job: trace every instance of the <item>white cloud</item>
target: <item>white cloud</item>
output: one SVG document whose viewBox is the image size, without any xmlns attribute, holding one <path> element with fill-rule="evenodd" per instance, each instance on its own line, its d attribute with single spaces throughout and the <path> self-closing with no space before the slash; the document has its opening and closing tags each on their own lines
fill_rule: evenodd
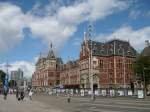
<svg viewBox="0 0 150 112">
<path fill-rule="evenodd" d="M 59 21 L 62 21 L 68 24 L 78 24 L 84 21 L 91 20 L 89 21 L 94 21 L 100 19 L 102 19 L 111 14 L 115 12 L 120 11 L 127 8 L 130 5 L 126 2 L 125 2 L 118 0 L 104 0 L 106 1 L 98 0 L 85 0 L 87 1 L 77 3 L 70 6 L 64 6 L 59 8 L 57 13 L 56 15 Z"/>
<path fill-rule="evenodd" d="M 127 8 L 128 7 L 128 3 L 124 1 L 116 0 L 104 0 L 106 1 L 98 0 L 84 0 L 86 1 L 79 2 L 75 2 L 74 4 L 67 6 L 55 4 L 52 3 L 42 7 L 41 6 L 40 4 L 36 4 L 31 11 L 28 11 L 25 15 L 22 11 L 19 6 L 14 5 L 12 4 L 4 3 L 0 3 L 0 12 L 1 10 L 0 17 L 0 52 L 8 49 L 13 46 L 19 42 L 20 42 L 23 37 L 22 31 L 24 27 L 28 27 L 31 31 L 33 37 L 41 38 L 46 44 L 48 44 L 52 41 L 54 45 L 57 52 L 62 49 L 63 46 L 67 41 L 76 31 L 79 24 L 88 20 L 94 21 L 100 19 L 102 19 L 109 15 L 113 13 Z"/>
<path fill-rule="evenodd" d="M 130 19 L 134 19 L 134 20 L 138 18 L 144 17 L 145 18 L 149 18 L 150 16 L 150 11 L 146 11 L 142 10 L 144 11 L 140 10 L 133 10 L 129 12 L 129 17 Z"/>
<path fill-rule="evenodd" d="M 5 3 L 7 4 L 2 3 L 4 4 L 0 4 L 0 53 L 2 50 L 2 52 L 7 50 L 13 46 L 14 45 L 20 42 L 23 37 L 22 32 L 22 30 L 25 24 L 24 23 L 24 15 L 20 9 L 20 8 L 14 5 L 9 4 Z"/>
<path fill-rule="evenodd" d="M 130 26 L 124 26 L 120 28 L 115 31 L 111 34 L 101 34 L 95 38 L 95 39 L 100 41 L 103 37 L 103 40 L 105 37 L 105 40 L 110 40 L 115 38 L 123 40 L 129 41 L 133 47 L 134 47 L 139 51 L 143 49 L 145 44 L 144 45 L 145 40 L 150 40 L 150 26 L 145 27 L 137 30 L 135 30 Z"/>
<path fill-rule="evenodd" d="M 73 35 L 73 31 L 74 33 L 76 29 L 76 27 L 72 26 L 65 26 L 64 24 L 60 24 L 59 21 L 58 21 L 51 17 L 47 17 L 40 19 L 42 18 L 37 18 L 31 17 L 31 20 L 28 25 L 31 31 L 34 36 L 34 37 L 38 38 L 42 38 L 43 40 L 46 44 L 50 44 L 52 42 L 54 46 L 55 49 L 56 47 L 56 51 L 58 51 L 62 48 L 65 43 L 69 38 L 69 37 Z"/>
<path fill-rule="evenodd" d="M 137 11 L 133 10 L 129 13 L 129 18 L 133 19 L 137 19 L 141 14 L 142 16 L 142 12 L 140 11 L 139 11 L 135 10 Z"/>
<path fill-rule="evenodd" d="M 20 68 L 22 71 L 23 69 L 24 77 L 29 77 L 27 78 L 31 77 L 35 69 L 34 63 L 26 61 L 14 61 L 16 62 L 9 63 L 10 66 L 8 70 L 9 70 L 9 74 L 11 71 L 18 70 Z M 3 64 L 0 64 L 1 69 L 5 71 L 5 73 L 7 69 L 6 68 L 6 63 L 1 63 Z"/>
<path fill-rule="evenodd" d="M 93 2 L 90 1 L 92 0 L 86 0 L 88 1 L 80 2 L 76 2 L 76 3 L 69 6 L 57 6 L 57 10 L 55 14 L 52 13 L 47 11 L 48 7 L 51 7 L 51 3 L 50 5 L 46 5 L 46 8 L 40 10 L 45 10 L 43 11 L 47 12 L 43 17 L 35 15 L 36 10 L 34 8 L 33 14 L 32 11 L 28 14 L 30 18 L 30 21 L 28 25 L 31 30 L 32 34 L 36 36 L 33 37 L 37 37 L 41 38 L 47 43 L 53 42 L 57 52 L 63 48 L 63 46 L 70 37 L 75 33 L 77 29 L 77 25 L 78 25 L 83 22 L 89 20 L 93 21 L 99 19 L 101 19 L 113 13 L 116 9 L 121 10 L 127 8 L 127 3 L 116 0 L 106 0 L 105 2 L 103 1 L 97 0 L 93 0 Z M 54 4 L 52 4 L 52 7 L 54 7 Z"/>
<path fill-rule="evenodd" d="M 124 2 L 119 0 L 102 0 L 104 1 L 100 0 L 89 0 L 89 4 L 90 8 L 91 9 L 89 13 L 91 14 L 89 16 L 91 20 L 95 20 L 103 18 L 115 12 L 126 9 L 129 5 L 128 2 Z"/>
</svg>

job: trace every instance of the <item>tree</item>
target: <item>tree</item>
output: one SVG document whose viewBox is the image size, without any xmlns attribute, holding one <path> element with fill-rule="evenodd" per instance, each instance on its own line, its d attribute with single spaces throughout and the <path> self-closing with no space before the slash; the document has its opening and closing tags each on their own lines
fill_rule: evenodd
<svg viewBox="0 0 150 112">
<path fill-rule="evenodd" d="M 9 83 L 9 87 L 11 88 L 15 88 L 17 86 L 17 82 L 14 80 L 10 80 Z"/>
<path fill-rule="evenodd" d="M 147 84 L 150 84 L 150 56 L 146 56 L 140 55 L 136 60 L 135 65 L 134 63 L 134 68 L 135 72 L 137 75 L 141 80 L 143 83 L 145 80 L 145 86 L 147 86 Z"/>
<path fill-rule="evenodd" d="M 1 88 L 4 82 L 6 73 L 4 71 L 0 70 L 0 86 Z"/>
</svg>

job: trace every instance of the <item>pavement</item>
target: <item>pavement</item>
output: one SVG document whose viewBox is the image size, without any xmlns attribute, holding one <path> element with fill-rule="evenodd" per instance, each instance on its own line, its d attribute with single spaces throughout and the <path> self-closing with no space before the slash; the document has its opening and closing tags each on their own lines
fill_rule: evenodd
<svg viewBox="0 0 150 112">
<path fill-rule="evenodd" d="M 96 98 L 96 100 L 95 101 L 91 101 L 90 98 L 84 97 L 73 97 L 72 96 L 71 101 L 68 105 L 67 101 L 67 97 L 59 97 L 53 96 L 37 95 L 39 96 L 35 96 L 35 98 L 37 101 L 44 102 L 46 104 L 53 105 L 51 106 L 56 107 L 65 111 L 66 112 L 150 112 L 150 101 L 149 99 L 145 99 L 129 98 L 108 98 L 102 97 Z"/>
<path fill-rule="evenodd" d="M 0 95 L 0 112 L 63 112 L 63 111 L 53 107 L 50 105 L 48 105 L 44 103 L 37 101 L 33 99 L 34 100 L 28 100 L 30 99 L 26 97 L 23 101 L 18 101 L 15 96 L 16 95 L 8 95 L 7 100 L 4 100 L 2 95 Z"/>
<path fill-rule="evenodd" d="M 71 101 L 69 104 L 67 101 L 67 97 L 42 95 L 33 96 L 33 100 L 28 100 L 30 99 L 26 97 L 24 101 L 18 101 L 15 97 L 15 95 L 8 95 L 8 96 L 7 100 L 4 100 L 2 95 L 0 95 L 0 112 L 150 112 L 150 100 L 146 99 L 142 99 L 118 98 L 108 98 L 102 97 L 98 98 L 97 97 L 95 101 L 91 101 L 90 98 L 84 97 L 71 97 Z"/>
</svg>

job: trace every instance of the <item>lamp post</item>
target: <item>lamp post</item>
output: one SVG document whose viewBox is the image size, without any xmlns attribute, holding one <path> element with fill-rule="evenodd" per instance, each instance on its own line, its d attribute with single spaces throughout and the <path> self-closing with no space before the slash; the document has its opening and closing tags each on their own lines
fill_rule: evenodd
<svg viewBox="0 0 150 112">
<path fill-rule="evenodd" d="M 126 87 L 125 82 L 126 70 L 125 57 L 125 52 L 123 48 L 123 75 L 124 73 L 123 78 L 123 83 L 124 95 L 124 97 L 126 93 L 125 92 L 125 85 Z"/>
<path fill-rule="evenodd" d="M 92 49 L 93 51 L 92 44 L 92 40 L 90 40 L 90 44 L 89 42 L 90 46 L 90 48 L 88 48 L 89 54 L 89 80 L 91 91 L 91 100 L 94 100 L 93 85 L 93 67 L 92 69 L 93 65 L 93 55 L 92 57 L 93 53 Z M 92 29 L 93 31 L 91 23 L 88 27 L 88 35 L 90 39 L 92 36 Z"/>
<path fill-rule="evenodd" d="M 91 42 L 90 43 L 89 56 L 89 81 L 91 92 L 91 100 L 94 100 L 93 89 L 93 73 L 92 66 L 93 68 L 92 61 L 93 63 L 92 58 L 93 58 L 92 53 L 92 40 L 90 40 Z"/>
</svg>

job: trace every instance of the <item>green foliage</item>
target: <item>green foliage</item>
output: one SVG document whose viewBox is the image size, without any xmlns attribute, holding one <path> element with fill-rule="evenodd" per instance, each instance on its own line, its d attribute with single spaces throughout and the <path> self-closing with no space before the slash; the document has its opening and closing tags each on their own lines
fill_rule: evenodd
<svg viewBox="0 0 150 112">
<path fill-rule="evenodd" d="M 10 80 L 9 83 L 9 87 L 12 88 L 17 86 L 17 82 L 14 80 Z"/>
<path fill-rule="evenodd" d="M 134 68 L 135 72 L 138 76 L 138 78 L 139 76 L 142 81 L 143 81 L 145 77 L 146 84 L 150 83 L 150 56 L 144 56 L 140 55 L 137 59 L 134 65 Z"/>
<path fill-rule="evenodd" d="M 0 86 L 2 86 L 3 82 L 4 82 L 6 73 L 1 70 L 0 71 Z"/>
</svg>

